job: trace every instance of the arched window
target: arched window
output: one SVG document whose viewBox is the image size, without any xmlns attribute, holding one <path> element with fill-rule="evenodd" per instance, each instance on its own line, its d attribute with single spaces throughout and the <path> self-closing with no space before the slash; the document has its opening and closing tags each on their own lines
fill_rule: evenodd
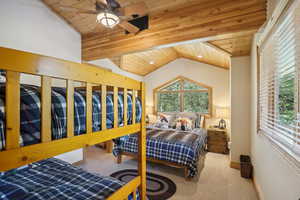
<svg viewBox="0 0 300 200">
<path fill-rule="evenodd" d="M 155 112 L 195 112 L 203 114 L 211 115 L 212 109 L 212 88 L 203 84 L 181 76 L 170 81 L 155 89 L 154 90 Z"/>
</svg>

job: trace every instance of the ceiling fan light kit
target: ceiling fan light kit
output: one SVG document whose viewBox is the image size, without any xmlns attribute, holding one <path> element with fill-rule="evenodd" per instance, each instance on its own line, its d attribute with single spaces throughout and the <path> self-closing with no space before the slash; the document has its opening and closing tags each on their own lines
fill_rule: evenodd
<svg viewBox="0 0 300 200">
<path fill-rule="evenodd" d="M 141 2 L 132 4 L 125 7 L 121 7 L 117 0 L 95 0 L 95 10 L 83 9 L 70 6 L 65 6 L 61 5 L 60 7 L 62 10 L 79 13 L 80 14 L 87 14 L 96 15 L 96 22 L 102 25 L 107 28 L 113 28 L 117 25 L 122 28 L 127 32 L 124 33 L 129 33 L 136 34 L 143 30 L 148 29 L 149 17 L 145 14 L 147 14 L 147 7 L 145 3 Z"/>
<path fill-rule="evenodd" d="M 120 23 L 120 18 L 116 15 L 112 13 L 105 11 L 106 12 L 102 12 L 97 15 L 97 19 L 96 21 L 104 26 L 108 28 L 112 28 L 118 24 Z"/>
</svg>

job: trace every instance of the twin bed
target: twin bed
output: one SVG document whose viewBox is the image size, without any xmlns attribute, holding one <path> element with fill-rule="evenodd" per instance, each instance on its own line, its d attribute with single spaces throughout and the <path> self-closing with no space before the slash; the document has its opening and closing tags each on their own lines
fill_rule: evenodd
<svg viewBox="0 0 300 200">
<path fill-rule="evenodd" d="M 146 130 L 147 134 L 146 145 L 146 152 L 147 160 L 158 163 L 167 165 L 173 167 L 179 168 L 183 168 L 185 173 L 185 178 L 188 179 L 194 178 L 198 174 L 200 174 L 204 166 L 205 156 L 205 152 L 206 140 L 207 134 L 205 128 L 196 128 L 190 131 L 184 131 L 168 128 L 158 128 L 154 126 L 149 125 Z M 114 151 L 115 155 L 119 158 L 117 158 L 118 163 L 122 163 L 122 157 L 123 155 L 132 157 L 136 157 L 138 152 L 138 147 L 137 143 L 138 139 L 137 135 L 129 135 L 117 140 Z"/>
<path fill-rule="evenodd" d="M 0 199 L 87 199 L 146 199 L 146 158 L 170 163 L 175 166 L 186 168 L 186 177 L 192 177 L 201 171 L 197 165 L 198 161 L 203 164 L 206 133 L 203 129 L 196 129 L 190 132 L 158 129 L 154 127 L 148 127 L 146 134 L 145 117 L 145 84 L 98 68 L 34 54 L 4 48 L 0 48 L 0 68 L 6 71 L 6 83 L 0 83 Z M 65 162 L 52 158 L 56 155 L 95 144 L 112 140 L 116 141 L 115 150 L 120 160 L 122 154 L 131 155 L 138 158 L 139 176 L 126 184 L 111 177 L 106 177 L 86 172 Z M 41 87 L 20 84 L 20 73 L 26 73 L 41 76 Z M 51 87 L 51 77 L 65 79 L 67 83 L 67 88 Z M 85 90 L 74 88 L 73 81 L 86 82 Z"/>
</svg>

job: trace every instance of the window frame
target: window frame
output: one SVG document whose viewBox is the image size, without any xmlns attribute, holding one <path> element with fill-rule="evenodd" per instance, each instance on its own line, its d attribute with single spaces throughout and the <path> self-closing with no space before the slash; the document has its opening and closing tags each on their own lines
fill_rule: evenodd
<svg viewBox="0 0 300 200">
<path fill-rule="evenodd" d="M 212 87 L 211 87 L 207 85 L 193 80 L 182 76 L 179 76 L 161 85 L 154 89 L 153 90 L 154 113 L 157 114 L 158 112 L 157 107 L 158 103 L 158 99 L 157 98 L 159 93 L 179 93 L 179 97 L 180 107 L 179 112 L 185 112 L 184 109 L 184 96 L 183 94 L 187 92 L 207 92 L 208 94 L 208 113 L 192 112 L 195 113 L 199 113 L 204 115 L 208 117 L 211 117 L 212 115 Z M 184 85 L 184 81 L 187 81 L 195 84 L 201 87 L 206 88 L 205 90 L 184 90 L 183 85 Z M 176 91 L 159 91 L 162 89 L 178 81 L 179 81 L 180 81 L 180 90 Z M 167 112 L 170 113 L 179 113 L 175 111 L 176 112 Z"/>
<path fill-rule="evenodd" d="M 257 86 L 256 91 L 257 97 L 256 130 L 257 134 L 265 136 L 282 155 L 291 163 L 298 169 L 300 169 L 300 158 L 299 154 L 295 153 L 292 149 L 283 144 L 286 140 L 285 138 L 277 139 L 283 136 L 279 135 L 275 139 L 269 132 L 262 129 L 261 120 L 261 106 L 262 106 L 260 97 L 261 83 L 261 76 L 263 65 L 263 51 L 268 40 L 277 30 L 279 26 L 283 23 L 290 11 L 295 8 L 295 6 L 299 7 L 299 2 L 287 0 L 278 6 L 276 11 L 272 18 L 268 22 L 264 30 L 261 35 L 260 34 L 256 43 L 256 48 L 257 64 L 256 68 L 257 72 Z M 294 77 L 295 77 L 294 96 L 296 97 L 294 105 L 294 110 L 296 113 L 296 120 L 299 120 L 300 104 L 300 79 L 298 78 L 300 74 L 299 67 L 296 66 Z M 277 111 L 278 107 L 276 100 L 279 94 L 277 90 L 280 86 L 278 80 L 272 80 L 277 86 L 273 88 L 275 90 L 271 92 L 274 94 L 268 97 L 273 104 L 271 110 L 273 109 L 273 113 Z M 300 55 L 298 58 L 296 56 L 296 60 L 300 59 Z M 300 128 L 296 132 L 300 133 Z M 295 49 L 296 54 L 299 50 Z M 272 126 L 274 127 L 278 126 L 273 124 Z M 299 141 L 296 145 L 300 145 Z M 268 107 L 268 113 L 270 110 Z M 298 122 L 297 126 L 300 125 Z"/>
</svg>

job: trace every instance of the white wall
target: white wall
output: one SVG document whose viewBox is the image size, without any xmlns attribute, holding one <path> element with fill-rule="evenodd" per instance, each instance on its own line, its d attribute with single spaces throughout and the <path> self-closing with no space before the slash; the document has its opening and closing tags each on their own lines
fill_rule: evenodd
<svg viewBox="0 0 300 200">
<path fill-rule="evenodd" d="M 224 107 L 230 107 L 229 94 L 229 70 L 224 69 L 198 62 L 186 59 L 181 58 L 174 61 L 145 76 L 144 80 L 146 84 L 146 104 L 149 106 L 153 106 L 153 90 L 166 82 L 175 78 L 178 76 L 183 76 L 207 85 L 213 87 L 213 106 Z M 207 125 L 217 123 L 217 119 L 207 119 Z"/>
<path fill-rule="evenodd" d="M 239 157 L 241 154 L 246 155 L 250 155 L 250 92 L 250 73 L 251 69 L 250 64 L 250 59 L 249 55 L 244 57 L 233 57 L 231 60 L 231 84 L 230 82 L 231 88 L 231 146 L 230 157 L 232 162 L 239 162 Z"/>
<path fill-rule="evenodd" d="M 100 60 L 90 61 L 89 63 L 100 66 L 101 67 L 106 68 L 112 70 L 112 72 L 125 76 L 126 76 L 139 81 L 143 81 L 143 77 L 129 72 L 123 70 L 113 63 L 111 60 L 107 59 L 98 59 Z"/>
<path fill-rule="evenodd" d="M 300 169 L 293 166 L 285 156 L 264 136 L 257 134 L 257 76 L 256 47 L 254 42 L 252 47 L 251 72 L 251 112 L 251 152 L 252 160 L 254 167 L 254 178 L 258 189 L 261 196 L 261 200 L 298 200 L 300 197 Z"/>
<path fill-rule="evenodd" d="M 31 52 L 77 62 L 81 62 L 81 36 L 72 28 L 43 4 L 40 0 L 1 0 L 0 7 L 0 22 L 1 26 L 0 37 L 0 45 L 4 47 L 12 48 L 20 50 L 25 50 Z"/>
<path fill-rule="evenodd" d="M 281 1 L 279 0 L 268 0 L 267 3 L 267 19 L 269 19 L 274 11 L 274 10 L 276 7 L 276 5 Z"/>
<path fill-rule="evenodd" d="M 251 58 L 251 154 L 254 167 L 254 179 L 258 189 L 261 199 L 262 200 L 298 200 L 300 197 L 300 169 L 295 167 L 266 137 L 257 133 L 257 79 L 258 81 L 257 72 L 257 62 L 256 41 L 254 40 L 253 42 Z M 268 17 L 270 17 L 279 0 L 268 0 Z"/>
<path fill-rule="evenodd" d="M 81 63 L 81 36 L 72 28 L 43 4 L 41 0 L 1 0 L 0 5 L 0 46 L 10 48 L 31 52 L 54 57 Z M 76 162 L 83 159 L 83 155 L 82 150 L 75 150 L 77 151 L 67 153 L 61 157 L 70 162 Z M 38 79 L 34 78 L 31 76 L 22 76 L 21 79 L 23 83 L 39 84 Z"/>
</svg>

